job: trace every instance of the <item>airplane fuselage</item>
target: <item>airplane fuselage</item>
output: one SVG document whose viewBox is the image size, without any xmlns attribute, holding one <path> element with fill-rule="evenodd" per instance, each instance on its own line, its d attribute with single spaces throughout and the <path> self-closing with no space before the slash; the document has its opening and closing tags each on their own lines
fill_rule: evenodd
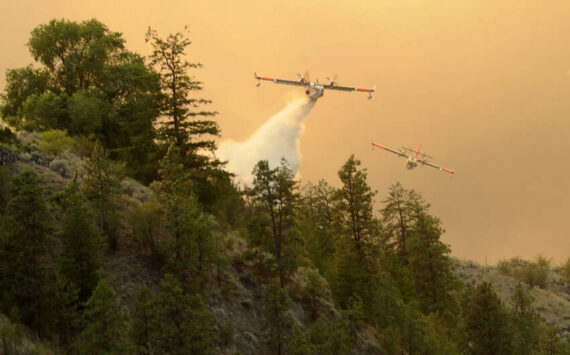
<svg viewBox="0 0 570 355">
<path fill-rule="evenodd" d="M 410 170 L 416 167 L 418 163 L 417 162 L 416 158 L 412 157 L 408 157 L 407 164 L 406 162 L 406 167 L 409 171 Z"/>
<path fill-rule="evenodd" d="M 311 100 L 316 101 L 316 100 L 324 95 L 324 90 L 323 86 L 316 83 L 310 82 L 306 87 L 306 94 Z"/>
</svg>

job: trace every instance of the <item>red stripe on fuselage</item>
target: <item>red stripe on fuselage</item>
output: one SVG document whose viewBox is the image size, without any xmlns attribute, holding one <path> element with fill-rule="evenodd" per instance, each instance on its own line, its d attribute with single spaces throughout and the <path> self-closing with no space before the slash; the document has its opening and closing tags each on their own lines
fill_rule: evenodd
<svg viewBox="0 0 570 355">
<path fill-rule="evenodd" d="M 259 79 L 264 80 L 274 81 L 274 80 L 273 78 L 265 77 L 259 77 Z"/>
<path fill-rule="evenodd" d="M 378 147 L 382 149 L 386 149 L 384 147 L 374 143 L 372 143 L 374 147 L 375 146 Z"/>
<path fill-rule="evenodd" d="M 371 92 L 373 91 L 372 89 L 358 88 L 357 87 L 357 91 Z"/>
</svg>

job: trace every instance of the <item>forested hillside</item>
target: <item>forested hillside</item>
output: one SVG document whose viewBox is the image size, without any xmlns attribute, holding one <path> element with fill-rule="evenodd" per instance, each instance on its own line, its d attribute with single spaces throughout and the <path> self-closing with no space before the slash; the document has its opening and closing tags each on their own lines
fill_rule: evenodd
<svg viewBox="0 0 570 355">
<path fill-rule="evenodd" d="M 568 320 L 570 260 L 553 274 L 548 259 L 503 261 L 498 268 L 505 276 L 486 278 L 492 271 L 450 258 L 450 247 L 440 240 L 445 230 L 420 193 L 399 184 L 390 185 L 388 195 L 379 197 L 367 182 L 367 169 L 348 151 L 346 162 L 338 168 L 338 180 L 299 184 L 285 159 L 277 167 L 260 160 L 253 169 L 253 185 L 238 186 L 214 154 L 220 132 L 211 101 L 201 97 L 202 83 L 195 79 L 202 64 L 190 62 L 190 41 L 185 31 L 161 37 L 153 28 L 146 33 L 149 57 L 129 51 L 121 34 L 112 31 L 95 19 L 79 23 L 54 19 L 33 29 L 27 44 L 35 63 L 6 71 L 6 87 L 1 96 L 0 165 L 0 346 L 4 354 L 356 354 L 570 354 Z M 563 295 L 560 304 L 548 303 L 561 317 L 553 318 L 543 311 L 539 292 Z M 509 294 L 499 287 L 509 282 Z"/>
</svg>

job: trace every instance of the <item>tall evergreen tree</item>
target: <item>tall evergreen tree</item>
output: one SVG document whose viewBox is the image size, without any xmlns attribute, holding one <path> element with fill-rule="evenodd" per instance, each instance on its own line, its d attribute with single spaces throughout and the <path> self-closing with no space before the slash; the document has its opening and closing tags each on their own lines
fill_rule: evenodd
<svg viewBox="0 0 570 355">
<path fill-rule="evenodd" d="M 337 244 L 336 267 L 335 279 L 333 283 L 333 293 L 337 302 L 343 307 L 347 307 L 353 297 L 357 297 L 362 300 L 366 309 L 370 312 L 374 292 L 374 288 L 369 286 L 375 284 L 374 278 L 377 272 L 377 261 L 379 254 L 379 237 L 380 225 L 378 220 L 373 215 L 373 198 L 375 194 L 368 185 L 366 180 L 367 174 L 366 169 L 360 169 L 361 162 L 352 155 L 338 172 L 342 185 L 335 193 L 336 204 L 335 208 L 340 218 L 340 231 L 341 236 Z"/>
<path fill-rule="evenodd" d="M 406 190 L 399 182 L 390 186 L 388 197 L 383 201 L 384 207 L 381 211 L 385 237 L 386 239 L 385 243 L 387 247 L 396 251 L 404 264 L 407 264 L 408 244 L 408 239 L 416 221 L 419 213 L 426 212 L 429 206 L 421 197 L 420 195 L 413 190 Z"/>
<path fill-rule="evenodd" d="M 267 332 L 267 342 L 271 352 L 278 355 L 284 354 L 285 350 L 285 345 L 290 337 L 293 324 L 292 319 L 288 312 L 292 302 L 284 289 L 276 282 L 271 282 L 266 288 L 264 292 L 263 302 L 264 312 L 264 328 Z"/>
<path fill-rule="evenodd" d="M 129 348 L 128 338 L 127 336 L 128 324 L 117 300 L 115 291 L 111 283 L 108 279 L 102 278 L 99 281 L 93 293 L 85 305 L 84 315 L 87 325 L 81 336 L 81 345 L 82 353 L 87 354 L 124 354 Z"/>
<path fill-rule="evenodd" d="M 512 297 L 511 320 L 514 329 L 513 344 L 513 353 L 522 355 L 529 354 L 535 354 L 538 349 L 540 337 L 542 332 L 539 315 L 533 308 L 534 299 L 519 282 Z"/>
<path fill-rule="evenodd" d="M 302 197 L 299 204 L 297 218 L 301 234 L 305 242 L 306 248 L 313 263 L 323 275 L 327 275 L 330 271 L 330 266 L 333 262 L 333 257 L 335 253 L 336 249 L 338 225 L 338 214 L 334 206 L 334 188 L 328 184 L 325 180 L 320 180 L 317 185 L 309 184 L 305 185 L 302 190 Z"/>
<path fill-rule="evenodd" d="M 511 343 L 512 335 L 509 328 L 508 315 L 502 303 L 494 291 L 489 283 L 483 282 L 477 288 L 470 299 L 465 312 L 465 317 L 468 346 L 471 354 L 507 354 L 511 353 Z"/>
<path fill-rule="evenodd" d="M 276 258 L 278 273 L 281 287 L 284 287 L 288 274 L 296 267 L 295 258 L 294 246 L 296 242 L 295 215 L 295 209 L 299 195 L 295 188 L 297 184 L 293 179 L 293 172 L 289 167 L 287 162 L 283 157 L 280 167 L 271 169 L 267 160 L 263 160 L 258 162 L 253 171 L 254 179 L 252 193 L 254 200 L 263 207 L 264 212 L 269 219 L 269 225 L 273 239 L 274 245 L 273 252 Z"/>
<path fill-rule="evenodd" d="M 454 298 L 452 292 L 459 288 L 459 282 L 454 273 L 449 255 L 450 251 L 449 246 L 440 241 L 440 236 L 443 232 L 439 220 L 425 213 L 419 213 L 416 218 L 416 223 L 409 235 L 408 242 L 408 264 L 415 287 L 416 296 L 424 313 L 436 312 L 440 313 L 457 311 Z"/>
<path fill-rule="evenodd" d="M 100 265 L 100 253 L 101 247 L 100 236 L 93 222 L 93 219 L 84 196 L 80 191 L 75 178 L 67 188 L 63 211 L 64 215 L 63 220 L 63 229 L 62 238 L 63 248 L 61 256 L 61 272 L 67 279 L 75 284 L 79 291 L 79 298 L 83 303 L 89 298 L 98 281 L 98 277 L 97 270 Z"/>
<path fill-rule="evenodd" d="M 153 349 L 162 354 L 213 354 L 215 349 L 213 327 L 215 323 L 215 318 L 205 306 L 199 294 L 189 295 L 184 293 L 180 283 L 173 275 L 167 274 L 161 282 L 159 295 L 155 303 L 155 317 L 154 330 L 151 336 L 151 342 Z"/>
<path fill-rule="evenodd" d="M 59 343 L 65 347 L 73 343 L 75 337 L 80 330 L 81 322 L 81 313 L 80 308 L 82 303 L 79 299 L 79 290 L 74 283 L 70 281 L 63 274 L 59 273 L 56 276 L 56 299 L 52 309 L 53 321 L 55 324 L 55 331 L 57 334 L 59 339 Z"/>
<path fill-rule="evenodd" d="M 51 262 L 51 252 L 53 245 L 53 240 L 51 236 L 51 217 L 48 211 L 48 207 L 44 199 L 42 186 L 40 185 L 41 177 L 31 170 L 25 170 L 12 180 L 10 187 L 11 198 L 7 205 L 2 227 L 0 246 L 0 271 L 4 312 L 8 312 L 11 307 L 16 306 L 24 323 L 34 328 L 39 329 L 50 325 L 49 306 L 53 297 L 49 285 L 51 272 L 48 266 Z"/>
<path fill-rule="evenodd" d="M 153 50 L 150 56 L 150 64 L 160 74 L 162 91 L 165 97 L 161 110 L 162 115 L 168 117 L 159 129 L 159 136 L 165 142 L 167 146 L 173 143 L 178 149 L 179 154 L 184 158 L 184 165 L 190 168 L 202 169 L 218 163 L 218 162 L 199 152 L 204 151 L 213 152 L 216 146 L 213 138 L 205 139 L 204 135 L 218 136 L 220 131 L 216 122 L 210 119 L 218 113 L 201 108 L 212 101 L 191 96 L 194 92 L 201 91 L 203 83 L 195 80 L 189 75 L 189 70 L 201 68 L 202 64 L 189 62 L 186 58 L 186 51 L 191 42 L 185 35 L 186 29 L 182 32 L 171 34 L 165 39 L 161 38 L 155 30 L 149 28 L 146 35 L 146 41 L 150 43 Z"/>
<path fill-rule="evenodd" d="M 154 301 L 151 299 L 148 288 L 144 286 L 137 295 L 131 314 L 132 319 L 131 334 L 131 339 L 137 354 L 146 355 L 154 354 L 151 343 L 152 335 L 156 330 L 154 328 L 156 320 L 155 321 Z"/>
<path fill-rule="evenodd" d="M 379 228 L 378 222 L 373 215 L 373 200 L 375 193 L 366 182 L 367 174 L 366 169 L 359 169 L 361 162 L 352 155 L 338 172 L 339 177 L 342 183 L 341 187 L 337 192 L 337 209 L 341 216 L 343 233 L 350 238 L 359 258 L 360 263 L 364 265 L 368 256 L 372 250 L 367 250 L 367 246 L 370 247 L 377 244 Z"/>
<path fill-rule="evenodd" d="M 165 258 L 165 271 L 173 274 L 189 288 L 192 282 L 200 281 L 205 272 L 215 259 L 215 246 L 210 227 L 209 219 L 202 211 L 201 207 L 193 193 L 193 185 L 186 170 L 180 162 L 177 147 L 172 146 L 161 162 L 159 173 L 161 179 L 152 184 L 152 188 L 156 193 L 164 219 L 160 249 Z"/>
<path fill-rule="evenodd" d="M 85 183 L 85 193 L 92 203 L 95 212 L 97 224 L 100 232 L 105 236 L 108 246 L 114 251 L 118 248 L 118 241 L 120 229 L 120 217 L 117 203 L 120 193 L 120 187 L 117 175 L 119 171 L 114 163 L 108 159 L 108 154 L 103 146 L 99 142 L 95 142 L 92 155 L 86 166 L 87 177 Z"/>
</svg>

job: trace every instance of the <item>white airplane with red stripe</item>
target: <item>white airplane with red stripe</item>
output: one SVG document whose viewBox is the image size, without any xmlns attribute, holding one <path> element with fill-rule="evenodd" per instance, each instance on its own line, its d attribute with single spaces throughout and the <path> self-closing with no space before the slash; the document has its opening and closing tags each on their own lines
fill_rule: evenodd
<svg viewBox="0 0 570 355">
<path fill-rule="evenodd" d="M 416 167 L 418 164 L 425 165 L 435 168 L 441 171 L 446 172 L 452 175 L 452 174 L 456 173 L 453 170 L 444 168 L 430 163 L 427 160 L 427 158 L 434 158 L 432 157 L 420 152 L 421 144 L 419 146 L 417 150 L 415 151 L 409 148 L 403 147 L 398 151 L 382 146 L 372 142 L 372 148 L 377 147 L 407 159 L 406 168 L 410 170 Z"/>
<path fill-rule="evenodd" d="M 319 83 L 318 80 L 310 82 L 308 70 L 304 76 L 300 76 L 300 80 L 287 80 L 283 79 L 259 76 L 255 73 L 254 74 L 255 79 L 257 79 L 257 86 L 260 86 L 262 80 L 267 81 L 271 81 L 275 83 L 280 84 L 299 86 L 304 86 L 306 94 L 310 99 L 315 100 L 323 96 L 325 89 L 330 90 L 361 92 L 365 92 L 369 93 L 368 99 L 371 99 L 375 88 L 370 89 L 364 88 L 341 86 L 337 85 L 334 79 L 330 80 L 328 84 Z"/>
</svg>

